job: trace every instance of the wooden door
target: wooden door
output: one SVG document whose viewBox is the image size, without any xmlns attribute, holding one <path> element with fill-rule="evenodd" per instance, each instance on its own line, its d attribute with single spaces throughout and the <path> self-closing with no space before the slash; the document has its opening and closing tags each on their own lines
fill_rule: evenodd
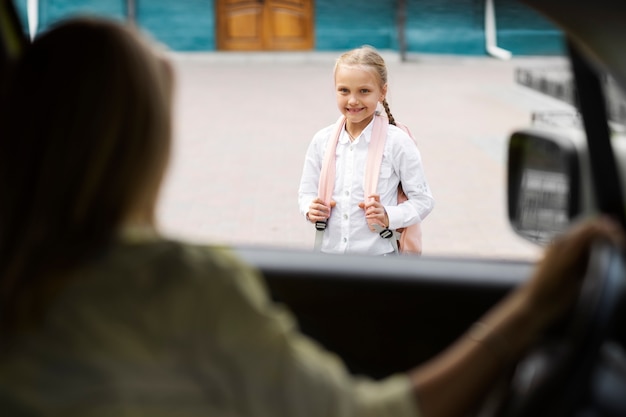
<svg viewBox="0 0 626 417">
<path fill-rule="evenodd" d="M 313 0 L 217 0 L 217 50 L 228 50 L 251 51 L 258 50 L 309 50 L 313 48 Z"/>
</svg>

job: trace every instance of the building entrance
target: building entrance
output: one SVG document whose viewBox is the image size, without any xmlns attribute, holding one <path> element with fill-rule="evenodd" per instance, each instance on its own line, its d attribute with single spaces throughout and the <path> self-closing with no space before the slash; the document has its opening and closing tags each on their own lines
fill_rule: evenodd
<svg viewBox="0 0 626 417">
<path fill-rule="evenodd" d="M 313 0 L 216 0 L 217 32 L 217 50 L 255 51 L 288 50 L 309 50 L 313 48 Z"/>
</svg>

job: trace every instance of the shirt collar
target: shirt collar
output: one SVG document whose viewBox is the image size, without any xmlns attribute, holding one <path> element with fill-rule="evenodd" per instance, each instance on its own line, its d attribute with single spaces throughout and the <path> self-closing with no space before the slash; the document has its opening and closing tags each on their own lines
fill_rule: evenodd
<svg viewBox="0 0 626 417">
<path fill-rule="evenodd" d="M 373 128 L 373 124 L 375 116 L 370 122 L 364 129 L 361 133 L 359 137 L 363 139 L 365 143 L 369 144 Z M 339 143 L 344 145 L 350 143 L 350 137 L 345 127 L 341 131 L 339 139 Z"/>
</svg>

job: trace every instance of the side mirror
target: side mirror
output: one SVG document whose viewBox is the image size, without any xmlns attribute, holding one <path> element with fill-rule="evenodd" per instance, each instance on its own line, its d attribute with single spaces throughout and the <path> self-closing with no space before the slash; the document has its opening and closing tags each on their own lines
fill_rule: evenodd
<svg viewBox="0 0 626 417">
<path fill-rule="evenodd" d="M 538 244 L 547 244 L 557 235 L 563 232 L 582 211 L 581 204 L 583 191 L 581 187 L 580 162 L 576 141 L 560 132 L 529 129 L 513 133 L 510 138 L 508 150 L 508 212 L 510 224 L 519 235 Z"/>
</svg>

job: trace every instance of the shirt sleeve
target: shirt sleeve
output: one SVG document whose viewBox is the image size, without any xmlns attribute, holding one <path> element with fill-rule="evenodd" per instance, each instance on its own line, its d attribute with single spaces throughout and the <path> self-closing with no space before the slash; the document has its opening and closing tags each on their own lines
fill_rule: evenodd
<svg viewBox="0 0 626 417">
<path fill-rule="evenodd" d="M 333 126 L 329 126 L 316 133 L 310 143 L 306 153 L 298 193 L 298 202 L 300 213 L 304 216 L 308 211 L 311 203 L 318 195 L 319 181 L 321 173 L 321 169 L 325 150 Z"/>
<path fill-rule="evenodd" d="M 407 226 L 423 221 L 434 208 L 434 199 L 424 172 L 420 151 L 413 140 L 402 130 L 390 125 L 388 138 L 389 150 L 394 167 L 399 176 L 400 182 L 408 200 L 398 205 L 385 207 L 389 218 L 389 228 L 394 229 Z"/>
<path fill-rule="evenodd" d="M 208 306 L 200 300 L 198 317 L 205 317 L 210 324 L 198 327 L 197 360 L 198 370 L 206 379 L 207 388 L 216 389 L 219 400 L 232 407 L 233 415 L 249 415 L 273 417 L 290 416 L 312 417 L 387 416 L 399 417 L 419 415 L 408 376 L 401 374 L 377 381 L 351 376 L 338 356 L 327 351 L 299 331 L 292 315 L 284 308 L 270 300 L 260 276 L 225 252 L 219 256 L 224 267 L 217 277 L 205 277 L 214 284 L 207 289 L 213 293 L 212 299 L 219 299 L 219 306 Z"/>
</svg>

